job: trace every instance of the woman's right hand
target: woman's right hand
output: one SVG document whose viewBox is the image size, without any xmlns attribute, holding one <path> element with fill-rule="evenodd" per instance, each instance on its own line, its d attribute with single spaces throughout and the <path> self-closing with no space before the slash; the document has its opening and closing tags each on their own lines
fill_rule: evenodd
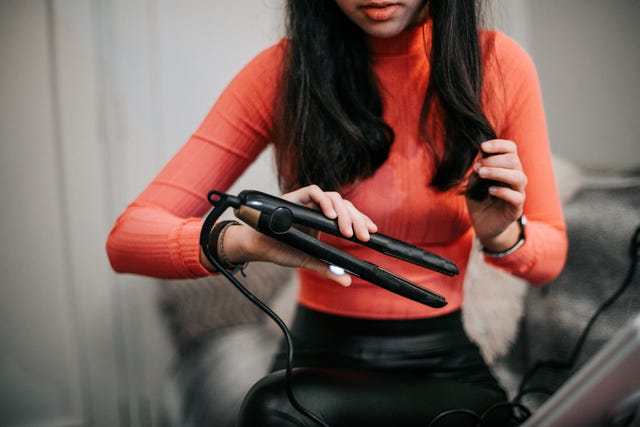
<svg viewBox="0 0 640 427">
<path fill-rule="evenodd" d="M 332 272 L 327 264 L 304 253 L 288 246 L 259 232 L 248 226 L 234 226 L 228 228 L 225 234 L 223 243 L 227 258 L 233 263 L 240 263 L 255 261 L 264 261 L 290 267 L 301 267 L 313 271 L 330 280 L 334 281 L 343 286 L 349 286 L 352 278 L 347 274 L 337 275 Z M 281 197 L 290 202 L 301 204 L 320 211 L 330 219 L 337 219 L 339 228 L 342 234 L 347 237 L 355 236 L 362 241 L 368 241 L 371 233 L 377 231 L 377 227 L 370 218 L 355 208 L 351 202 L 342 198 L 338 192 L 325 192 L 315 185 L 310 185 L 286 194 Z"/>
</svg>

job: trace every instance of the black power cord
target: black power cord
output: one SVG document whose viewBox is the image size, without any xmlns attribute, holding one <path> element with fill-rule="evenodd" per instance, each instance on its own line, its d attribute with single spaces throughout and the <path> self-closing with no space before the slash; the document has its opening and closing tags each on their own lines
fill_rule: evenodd
<svg viewBox="0 0 640 427">
<path fill-rule="evenodd" d="M 248 299 L 274 321 L 281 330 L 285 338 L 287 346 L 287 356 L 285 372 L 285 385 L 287 396 L 290 402 L 295 409 L 318 425 L 324 427 L 330 427 L 325 422 L 316 415 L 311 412 L 298 402 L 293 392 L 292 381 L 293 347 L 292 337 L 284 321 L 269 307 L 244 286 L 234 275 L 235 271 L 229 271 L 205 249 L 204 253 L 208 261 L 243 294 Z"/>
<path fill-rule="evenodd" d="M 633 233 L 629 250 L 631 262 L 628 272 L 621 286 L 596 310 L 583 330 L 568 360 L 564 361 L 550 360 L 539 361 L 524 375 L 518 388 L 518 392 L 512 401 L 498 403 L 487 409 L 482 415 L 468 409 L 456 409 L 445 411 L 431 420 L 427 427 L 436 427 L 437 423 L 450 416 L 463 414 L 473 418 L 476 427 L 486 426 L 485 421 L 488 415 L 499 408 L 511 408 L 510 421 L 516 425 L 520 424 L 530 417 L 531 413 L 529 409 L 520 402 L 524 395 L 532 393 L 541 393 L 551 395 L 553 391 L 537 387 L 525 388 L 527 383 L 537 371 L 545 367 L 555 370 L 572 369 L 576 363 L 588 335 L 598 317 L 619 298 L 632 282 L 640 256 L 640 224 Z M 290 332 L 282 319 L 235 278 L 232 272 L 227 270 L 205 248 L 204 253 L 209 262 L 239 290 L 247 298 L 274 321 L 283 333 L 287 346 L 287 356 L 285 372 L 285 385 L 288 398 L 295 409 L 318 425 L 324 427 L 330 427 L 324 421 L 300 404 L 294 396 L 292 384 L 293 345 Z M 515 414 L 512 410 L 518 410 L 520 414 Z"/>
<path fill-rule="evenodd" d="M 539 369 L 547 368 L 557 371 L 571 369 L 575 366 L 583 346 L 590 331 L 599 316 L 619 298 L 630 285 L 635 275 L 640 255 L 640 225 L 634 230 L 629 249 L 629 254 L 631 261 L 626 277 L 620 286 L 594 313 L 583 330 L 572 351 L 567 361 L 545 360 L 536 362 L 530 370 L 525 373 L 518 388 L 518 393 L 511 401 L 498 403 L 486 410 L 482 415 L 464 408 L 451 410 L 443 412 L 434 418 L 426 427 L 437 427 L 438 423 L 444 419 L 456 415 L 466 415 L 473 419 L 475 423 L 472 427 L 480 427 L 487 426 L 486 421 L 487 416 L 496 409 L 503 407 L 519 410 L 520 414 L 512 412 L 510 422 L 517 426 L 530 417 L 531 413 L 529 409 L 521 403 L 521 399 L 527 394 L 538 393 L 552 395 L 554 391 L 539 387 L 524 388 Z"/>
<path fill-rule="evenodd" d="M 231 271 L 227 270 L 211 252 L 209 242 L 213 228 L 215 223 L 226 209 L 232 207 L 238 208 L 239 200 L 235 197 L 233 197 L 212 189 L 208 194 L 207 198 L 214 207 L 204 220 L 199 239 L 201 248 L 206 258 L 217 270 L 221 274 L 248 299 L 274 321 L 281 330 L 285 338 L 287 346 L 287 357 L 285 371 L 285 387 L 288 399 L 295 409 L 318 425 L 324 427 L 329 427 L 326 423 L 299 403 L 294 395 L 292 385 L 293 345 L 291 334 L 283 320 L 269 307 L 250 291 L 238 280 L 233 275 L 239 270 L 244 274 L 244 265 L 239 265 Z"/>
<path fill-rule="evenodd" d="M 640 257 L 640 225 L 635 228 L 629 247 L 629 254 L 631 261 L 627 274 L 621 285 L 596 311 L 592 316 L 583 330 L 576 343 L 569 357 L 566 361 L 551 360 L 544 360 L 536 362 L 532 368 L 524 375 L 518 388 L 518 393 L 515 399 L 519 401 L 525 394 L 542 392 L 552 394 L 550 391 L 538 388 L 532 388 L 526 389 L 525 386 L 540 369 L 547 368 L 554 371 L 566 370 L 571 369 L 575 366 L 586 339 L 597 318 L 609 307 L 615 302 L 630 285 L 636 272 L 638 261 Z"/>
</svg>

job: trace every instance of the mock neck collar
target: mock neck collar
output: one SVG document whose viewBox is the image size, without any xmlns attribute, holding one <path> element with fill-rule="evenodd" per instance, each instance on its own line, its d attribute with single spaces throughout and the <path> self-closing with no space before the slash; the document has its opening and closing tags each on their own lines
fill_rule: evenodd
<svg viewBox="0 0 640 427">
<path fill-rule="evenodd" d="M 393 56 L 412 55 L 419 54 L 423 55 L 429 52 L 431 43 L 431 20 L 427 21 L 406 30 L 395 36 L 386 38 L 367 36 L 367 42 L 370 52 L 374 56 Z"/>
</svg>

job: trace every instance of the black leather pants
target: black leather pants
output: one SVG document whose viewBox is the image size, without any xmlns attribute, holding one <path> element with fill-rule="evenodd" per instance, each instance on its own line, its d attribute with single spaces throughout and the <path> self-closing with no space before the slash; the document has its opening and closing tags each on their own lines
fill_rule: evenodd
<svg viewBox="0 0 640 427">
<path fill-rule="evenodd" d="M 292 379 L 293 392 L 299 403 L 331 427 L 352 426 L 426 426 L 441 413 L 454 409 L 464 409 L 480 415 L 493 405 L 506 400 L 506 396 L 482 359 L 477 346 L 468 339 L 463 329 L 460 311 L 432 319 L 389 321 L 354 319 L 320 313 L 303 307 L 299 307 L 291 330 L 294 342 L 294 371 Z M 238 421 L 238 427 L 253 426 L 316 426 L 314 422 L 298 412 L 291 404 L 286 393 L 283 368 L 286 355 L 283 346 L 274 363 L 273 372 L 254 385 L 245 398 Z M 474 418 L 464 413 L 441 418 L 434 426 L 475 426 Z M 504 411 L 498 411 L 485 425 L 497 426 L 503 425 Z"/>
</svg>

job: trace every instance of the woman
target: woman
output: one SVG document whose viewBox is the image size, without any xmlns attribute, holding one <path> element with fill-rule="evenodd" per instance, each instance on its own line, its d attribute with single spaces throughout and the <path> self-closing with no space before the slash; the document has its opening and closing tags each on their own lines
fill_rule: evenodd
<svg viewBox="0 0 640 427">
<path fill-rule="evenodd" d="M 356 0 L 289 0 L 288 5 L 288 37 L 258 55 L 231 82 L 194 135 L 119 218 L 108 239 L 108 254 L 115 270 L 166 278 L 199 277 L 215 272 L 197 244 L 204 214 L 208 210 L 207 191 L 227 189 L 270 142 L 275 146 L 279 177 L 286 199 L 316 208 L 338 221 L 341 233 L 366 241 L 377 230 L 453 260 L 462 274 L 452 278 L 398 261 L 331 236 L 320 236 L 327 243 L 395 272 L 444 296 L 449 304 L 440 310 L 420 305 L 345 274 L 336 274 L 325 265 L 239 224 L 225 223 L 213 229 L 211 246 L 228 268 L 258 260 L 299 268 L 300 294 L 293 328 L 296 366 L 314 368 L 295 372 L 295 395 L 303 406 L 330 425 L 426 425 L 445 411 L 458 407 L 479 414 L 507 398 L 463 331 L 460 312 L 463 300 L 462 283 L 473 238 L 478 239 L 490 264 L 541 286 L 560 273 L 566 254 L 565 228 L 553 176 L 542 103 L 534 66 L 522 49 L 500 32 L 478 31 L 475 0 L 406 0 L 397 2 Z M 258 383 L 246 397 L 238 425 L 313 425 L 313 421 L 292 407 L 282 385 L 283 353 L 274 361 L 274 372 Z"/>
</svg>

